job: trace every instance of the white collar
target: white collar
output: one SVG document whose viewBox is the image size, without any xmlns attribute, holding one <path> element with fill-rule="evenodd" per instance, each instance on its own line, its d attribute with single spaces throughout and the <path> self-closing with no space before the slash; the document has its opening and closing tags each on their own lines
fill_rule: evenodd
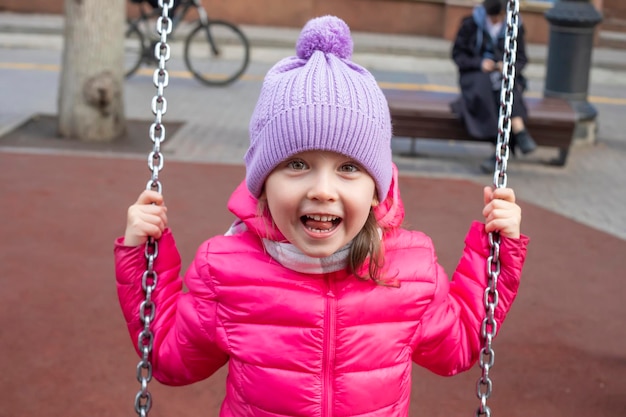
<svg viewBox="0 0 626 417">
<path fill-rule="evenodd" d="M 335 272 L 346 268 L 351 245 L 351 242 L 341 248 L 336 252 L 327 257 L 319 258 L 310 257 L 302 252 L 292 244 L 273 241 L 265 238 L 262 238 L 263 244 L 270 256 L 286 268 L 302 273 L 313 274 L 318 274 Z"/>
<path fill-rule="evenodd" d="M 283 266 L 297 272 L 311 274 L 318 274 L 334 272 L 347 268 L 347 262 L 352 242 L 350 242 L 328 257 L 320 258 L 311 257 L 305 254 L 292 244 L 289 243 L 277 242 L 263 237 L 262 241 L 265 249 L 271 257 Z M 237 219 L 225 234 L 226 236 L 238 234 L 247 230 L 247 227 L 243 221 Z"/>
</svg>

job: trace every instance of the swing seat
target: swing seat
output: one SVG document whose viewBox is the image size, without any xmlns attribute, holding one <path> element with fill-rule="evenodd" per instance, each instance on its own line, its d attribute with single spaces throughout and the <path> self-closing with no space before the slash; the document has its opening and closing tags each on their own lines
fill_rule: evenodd
<svg viewBox="0 0 626 417">
<path fill-rule="evenodd" d="M 392 89 L 383 89 L 389 105 L 391 115 L 394 137 L 411 137 L 411 148 L 410 155 L 417 156 L 415 145 L 416 139 L 438 139 L 450 141 L 481 141 L 468 135 L 462 122 L 451 110 L 450 103 L 457 99 L 458 94 L 449 92 L 415 91 Z M 528 112 L 527 127 L 535 141 L 540 146 L 558 148 L 558 156 L 546 162 L 550 165 L 564 166 L 572 143 L 577 121 L 577 115 L 575 111 L 567 100 L 551 97 L 538 98 L 534 97 L 524 97 Z"/>
</svg>

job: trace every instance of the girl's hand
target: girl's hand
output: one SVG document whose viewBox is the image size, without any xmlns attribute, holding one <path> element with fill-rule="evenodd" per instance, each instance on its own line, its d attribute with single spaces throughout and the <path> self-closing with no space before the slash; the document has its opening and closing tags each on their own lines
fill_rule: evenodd
<svg viewBox="0 0 626 417">
<path fill-rule="evenodd" d="M 483 214 L 485 218 L 485 232 L 492 232 L 497 231 L 503 236 L 511 238 L 520 238 L 521 209 L 515 202 L 515 196 L 514 191 L 510 188 L 501 188 L 493 189 L 487 185 L 484 189 L 484 200 L 485 206 L 483 210 Z"/>
<path fill-rule="evenodd" d="M 167 209 L 164 205 L 163 197 L 160 193 L 150 190 L 146 190 L 141 193 L 136 203 L 130 206 L 127 213 L 127 224 L 124 239 L 124 246 L 137 246 L 146 243 L 148 237 L 152 237 L 156 239 L 160 238 L 167 225 Z"/>
</svg>

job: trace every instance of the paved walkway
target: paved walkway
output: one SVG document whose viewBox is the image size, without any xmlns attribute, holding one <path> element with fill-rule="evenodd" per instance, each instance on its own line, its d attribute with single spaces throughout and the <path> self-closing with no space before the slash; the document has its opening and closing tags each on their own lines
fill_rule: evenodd
<svg viewBox="0 0 626 417">
<path fill-rule="evenodd" d="M 596 49 L 593 53 L 593 64 L 590 74 L 589 100 L 599 110 L 597 140 L 595 144 L 580 144 L 573 149 L 565 168 L 550 168 L 535 162 L 551 149 L 540 150 L 535 156 L 521 157 L 510 165 L 510 185 L 515 188 L 520 198 L 626 240 L 626 181 L 622 173 L 626 162 L 626 123 L 623 116 L 626 109 L 626 50 Z M 243 27 L 253 44 L 252 56 L 253 62 L 243 80 L 225 89 L 204 88 L 189 78 L 180 59 L 180 44 L 174 44 L 170 66 L 174 80 L 166 93 L 170 104 L 167 117 L 185 124 L 170 140 L 165 147 L 172 159 L 240 164 L 247 145 L 247 123 L 260 87 L 260 80 L 271 64 L 282 57 L 292 54 L 299 30 L 258 27 Z M 60 64 L 62 17 L 51 15 L 25 15 L 0 13 L 0 47 L 5 49 L 0 65 L 10 69 L 10 63 L 22 60 L 19 50 L 26 48 L 42 52 L 39 64 L 16 77 L 31 87 L 25 90 L 7 77 L 0 81 L 0 86 L 20 96 L 24 103 L 0 113 L 0 134 L 5 133 L 35 113 L 56 114 L 57 77 L 43 64 Z M 421 37 L 355 33 L 355 61 L 367 66 L 385 86 L 427 85 L 431 88 L 456 89 L 456 69 L 449 59 L 450 43 L 444 40 Z M 491 179 L 478 171 L 478 163 L 491 152 L 491 148 L 483 144 L 446 143 L 427 141 L 419 142 L 419 150 L 426 157 L 410 158 L 401 156 L 409 147 L 407 139 L 395 140 L 396 161 L 404 174 L 466 178 L 482 183 L 490 183 Z M 150 118 L 149 101 L 154 94 L 152 83 L 146 77 L 152 74 L 147 67 L 143 72 L 126 82 L 126 111 L 129 118 L 144 120 Z M 543 45 L 529 45 L 529 55 L 532 63 L 526 72 L 530 79 L 531 94 L 541 95 L 547 50 Z M 33 89 L 45 80 L 40 89 Z"/>
</svg>

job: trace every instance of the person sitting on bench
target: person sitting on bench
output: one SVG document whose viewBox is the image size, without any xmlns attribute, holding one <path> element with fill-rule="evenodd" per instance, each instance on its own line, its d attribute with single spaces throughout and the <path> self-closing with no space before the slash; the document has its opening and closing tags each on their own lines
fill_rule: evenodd
<svg viewBox="0 0 626 417">
<path fill-rule="evenodd" d="M 500 95 L 506 24 L 506 0 L 486 0 L 473 9 L 472 15 L 463 19 L 454 42 L 451 55 L 459 71 L 460 98 L 451 104 L 452 111 L 461 117 L 470 136 L 495 143 L 497 139 Z M 522 71 L 528 61 L 525 50 L 524 29 L 520 18 L 518 23 L 517 50 L 515 67 L 516 71 L 514 98 L 511 113 L 511 124 L 512 134 L 509 146 L 514 155 L 516 146 L 524 155 L 533 151 L 538 146 L 526 129 L 527 110 L 522 95 L 527 84 Z M 481 169 L 487 173 L 492 172 L 495 164 L 495 154 L 481 164 Z"/>
</svg>

